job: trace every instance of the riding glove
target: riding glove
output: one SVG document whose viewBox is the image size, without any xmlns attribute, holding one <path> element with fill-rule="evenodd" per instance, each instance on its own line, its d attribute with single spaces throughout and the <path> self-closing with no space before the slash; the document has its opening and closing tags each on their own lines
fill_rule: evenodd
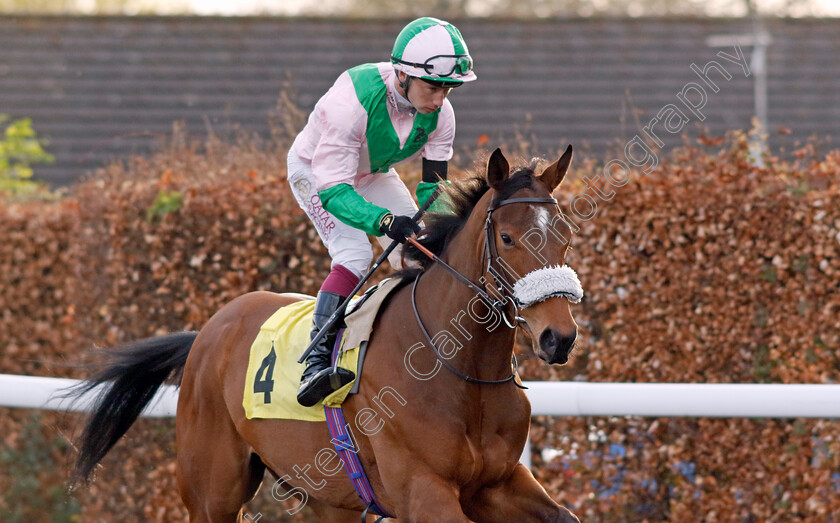
<svg viewBox="0 0 840 523">
<path fill-rule="evenodd" d="M 408 216 L 396 216 L 390 212 L 381 217 L 379 224 L 379 230 L 393 240 L 403 243 L 406 241 L 406 238 L 420 231 L 420 226 Z"/>
</svg>

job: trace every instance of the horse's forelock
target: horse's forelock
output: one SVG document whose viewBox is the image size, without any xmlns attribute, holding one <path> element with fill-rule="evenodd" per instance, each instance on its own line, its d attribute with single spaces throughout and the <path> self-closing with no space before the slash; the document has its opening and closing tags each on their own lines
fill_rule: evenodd
<svg viewBox="0 0 840 523">
<path fill-rule="evenodd" d="M 516 193 L 523 189 L 533 186 L 535 179 L 534 174 L 534 170 L 531 166 L 519 168 L 512 173 L 506 183 L 501 188 L 494 197 L 494 201 L 497 202 L 510 198 Z"/>
<path fill-rule="evenodd" d="M 451 213 L 443 214 L 428 213 L 423 219 L 425 226 L 420 243 L 439 257 L 445 251 L 453 237 L 463 228 L 479 201 L 491 189 L 485 176 L 475 176 L 462 181 L 454 182 L 446 188 L 446 195 L 449 199 Z M 509 198 L 518 191 L 533 186 L 535 179 L 535 162 L 531 161 L 531 165 L 516 169 L 493 198 L 498 201 Z M 418 263 L 424 270 L 433 264 L 431 260 L 411 244 L 406 244 L 404 248 L 405 257 Z M 416 275 L 417 269 L 398 272 L 396 276 L 406 278 Z"/>
</svg>

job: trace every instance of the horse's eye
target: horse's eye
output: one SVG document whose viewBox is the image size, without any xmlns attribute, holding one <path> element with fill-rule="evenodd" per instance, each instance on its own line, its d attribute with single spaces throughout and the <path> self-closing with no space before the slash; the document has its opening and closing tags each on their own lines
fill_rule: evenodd
<svg viewBox="0 0 840 523">
<path fill-rule="evenodd" d="M 504 244 L 510 246 L 514 245 L 514 241 L 512 240 L 510 236 L 504 233 L 501 233 L 500 236 Z"/>
</svg>

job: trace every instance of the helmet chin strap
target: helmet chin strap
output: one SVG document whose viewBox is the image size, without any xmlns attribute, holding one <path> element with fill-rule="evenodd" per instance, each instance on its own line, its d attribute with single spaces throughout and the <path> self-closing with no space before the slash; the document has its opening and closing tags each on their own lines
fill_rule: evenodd
<svg viewBox="0 0 840 523">
<path fill-rule="evenodd" d="M 413 107 L 413 104 L 409 98 L 408 94 L 409 88 L 412 82 L 413 77 L 407 74 L 406 75 L 406 80 L 404 81 L 400 79 L 400 76 L 398 72 L 397 77 L 399 86 L 404 90 L 405 95 L 405 99 L 409 101 Z"/>
</svg>

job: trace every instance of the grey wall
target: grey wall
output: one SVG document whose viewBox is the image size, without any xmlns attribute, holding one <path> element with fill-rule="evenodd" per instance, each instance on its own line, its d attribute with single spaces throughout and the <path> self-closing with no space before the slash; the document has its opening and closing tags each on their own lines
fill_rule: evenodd
<svg viewBox="0 0 840 523">
<path fill-rule="evenodd" d="M 232 123 L 267 134 L 267 113 L 275 107 L 283 82 L 290 81 L 301 106 L 309 110 L 342 70 L 359 63 L 387 59 L 394 38 L 406 21 L 275 18 L 131 17 L 0 17 L 0 112 L 15 117 L 31 117 L 36 131 L 49 140 L 56 164 L 36 167 L 37 176 L 63 184 L 112 159 L 146 151 L 172 130 L 174 120 L 185 120 L 189 131 L 204 134 L 207 121 L 220 131 Z M 630 138 L 668 103 L 680 107 L 691 120 L 684 130 L 696 136 L 698 119 L 676 97 L 690 81 L 702 86 L 707 95 L 703 124 L 714 133 L 748 127 L 753 107 L 752 81 L 738 65 L 715 56 L 719 49 L 734 55 L 734 48 L 712 49 L 705 44 L 708 35 L 746 32 L 750 27 L 740 20 L 677 19 L 564 19 L 525 21 L 472 19 L 455 21 L 470 45 L 480 80 L 451 94 L 458 119 L 457 147 L 470 148 L 485 133 L 493 142 L 512 139 L 517 131 L 538 138 L 534 153 L 548 153 L 569 142 L 600 158 Z M 791 128 L 793 136 L 771 140 L 788 145 L 812 134 L 840 136 L 840 20 L 771 20 L 767 24 L 773 40 L 768 52 L 771 132 L 781 125 Z M 720 91 L 716 94 L 689 69 L 692 62 L 702 67 L 711 60 L 717 60 L 733 77 L 728 81 L 712 72 Z M 681 139 L 659 128 L 668 149 Z M 753 50 L 741 47 L 748 59 Z"/>
</svg>

